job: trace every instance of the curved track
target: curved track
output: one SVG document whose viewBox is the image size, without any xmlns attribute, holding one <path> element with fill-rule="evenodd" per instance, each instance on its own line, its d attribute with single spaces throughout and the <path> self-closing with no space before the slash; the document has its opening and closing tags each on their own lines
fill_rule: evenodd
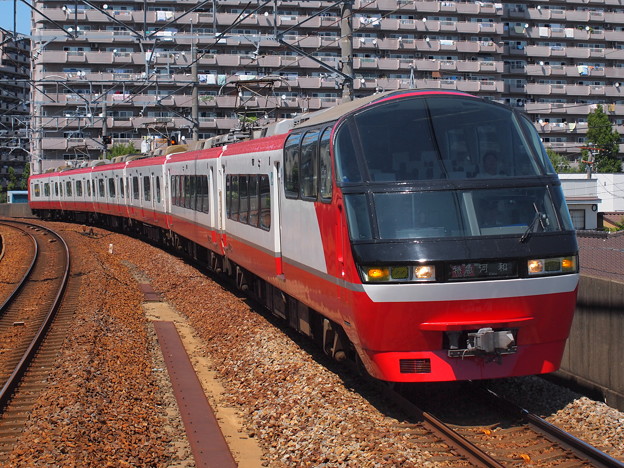
<svg viewBox="0 0 624 468">
<path fill-rule="evenodd" d="M 37 225 L 13 221 L 2 221 L 2 223 L 16 227 L 30 233 L 37 243 L 36 254 L 31 267 L 20 284 L 5 302 L 0 310 L 0 387 L 0 462 L 3 462 L 3 454 L 10 448 L 14 433 L 21 431 L 20 422 L 23 423 L 27 417 L 22 394 L 28 394 L 28 402 L 34 402 L 32 389 L 29 385 L 27 377 L 36 377 L 44 369 L 49 367 L 38 362 L 34 365 L 35 360 L 47 359 L 53 362 L 54 356 L 42 350 L 42 346 L 50 336 L 50 330 L 56 318 L 69 278 L 70 259 L 68 247 L 62 237 L 50 230 Z M 19 407 L 17 414 L 13 409 Z M 36 372 L 30 369 L 36 368 Z"/>
<path fill-rule="evenodd" d="M 0 261 L 3 267 L 0 271 L 0 317 L 10 298 L 15 292 L 21 288 L 34 266 L 37 254 L 37 244 L 35 239 L 31 233 L 14 225 L 0 224 L 0 239 L 2 246 L 0 253 Z"/>
</svg>

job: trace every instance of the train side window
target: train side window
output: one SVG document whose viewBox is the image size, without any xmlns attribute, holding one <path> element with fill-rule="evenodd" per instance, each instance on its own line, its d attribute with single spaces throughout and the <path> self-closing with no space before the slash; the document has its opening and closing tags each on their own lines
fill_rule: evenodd
<svg viewBox="0 0 624 468">
<path fill-rule="evenodd" d="M 62 197 L 64 196 L 64 192 L 63 183 L 61 183 L 63 182 L 59 183 L 60 195 Z"/>
<path fill-rule="evenodd" d="M 302 199 L 313 200 L 317 200 L 318 174 L 318 143 L 319 131 L 315 130 L 306 133 L 302 141 L 300 156 L 300 195 Z"/>
<path fill-rule="evenodd" d="M 184 207 L 183 184 L 184 181 L 183 176 L 179 175 L 177 177 L 176 175 L 177 185 L 177 191 L 178 197 L 177 202 L 177 206 L 182 207 Z"/>
<path fill-rule="evenodd" d="M 189 176 L 190 178 L 190 209 L 194 210 L 195 212 L 197 209 L 197 191 L 198 193 L 197 186 L 197 176 L 193 175 L 194 176 Z"/>
<path fill-rule="evenodd" d="M 124 181 L 123 177 L 117 177 L 119 189 L 119 195 L 121 199 L 125 198 Z"/>
<path fill-rule="evenodd" d="M 352 240 L 368 240 L 372 239 L 372 229 L 371 229 L 367 199 L 365 194 L 355 194 L 351 195 L 347 195 L 344 197 L 348 222 L 350 236 Z"/>
<path fill-rule="evenodd" d="M 88 197 L 91 197 L 91 182 L 88 180 L 86 180 L 85 183 L 87 194 Z"/>
<path fill-rule="evenodd" d="M 258 187 L 259 187 L 257 175 L 251 175 L 249 178 L 249 187 L 248 191 L 249 195 L 249 213 L 248 224 L 257 227 L 258 225 L 258 214 L 259 198 Z"/>
<path fill-rule="evenodd" d="M 202 202 L 201 211 L 205 213 L 209 213 L 209 191 L 208 176 L 200 176 L 201 194 Z"/>
<path fill-rule="evenodd" d="M 190 176 L 184 175 L 183 177 L 182 175 L 183 181 L 183 192 L 184 204 L 183 206 L 187 209 L 191 207 L 191 187 Z"/>
<path fill-rule="evenodd" d="M 81 180 L 77 180 L 76 183 L 76 196 L 77 196 L 81 197 L 83 194 L 82 186 L 82 182 Z"/>
<path fill-rule="evenodd" d="M 230 216 L 232 220 L 238 221 L 239 217 L 239 178 L 237 175 L 233 175 L 231 181 L 231 185 L 230 187 L 231 193 Z"/>
<path fill-rule="evenodd" d="M 269 231 L 271 226 L 271 200 L 270 185 L 268 175 L 262 175 L 260 177 L 259 191 L 260 197 L 260 227 L 265 230 Z"/>
<path fill-rule="evenodd" d="M 231 175 L 227 175 L 225 185 L 226 185 L 225 189 L 226 209 L 226 216 L 228 219 L 231 218 L 231 200 L 232 196 L 231 189 L 231 180 L 232 176 Z"/>
<path fill-rule="evenodd" d="M 50 184 L 48 183 L 44 183 L 44 196 L 49 197 L 50 195 Z"/>
<path fill-rule="evenodd" d="M 72 196 L 72 183 L 71 181 L 67 181 L 66 184 L 66 192 L 67 196 Z"/>
<path fill-rule="evenodd" d="M 133 176 L 135 177 L 132 177 L 133 199 L 138 200 L 140 191 L 139 190 L 139 181 L 138 176 Z"/>
<path fill-rule="evenodd" d="M 115 198 L 116 196 L 115 179 L 112 177 L 108 179 L 108 183 L 109 195 L 111 198 Z"/>
<path fill-rule="evenodd" d="M 240 200 L 239 217 L 239 222 L 244 223 L 248 223 L 249 209 L 248 182 L 248 175 L 239 176 L 239 196 Z"/>
<path fill-rule="evenodd" d="M 160 177 L 158 176 L 157 175 L 155 181 L 156 201 L 157 203 L 161 203 L 161 194 Z"/>
<path fill-rule="evenodd" d="M 59 194 L 59 186 L 58 182 L 55 182 L 54 184 L 54 188 L 55 196 L 58 196 Z"/>
<path fill-rule="evenodd" d="M 285 194 L 287 198 L 299 198 L 299 188 L 300 184 L 299 179 L 299 165 L 301 134 L 291 134 L 286 142 L 284 150 L 284 174 Z"/>
<path fill-rule="evenodd" d="M 143 183 L 144 201 L 151 201 L 151 181 L 150 176 L 143 176 Z"/>
<path fill-rule="evenodd" d="M 104 178 L 100 178 L 99 180 L 98 178 L 98 186 L 99 196 L 103 198 L 104 196 L 105 198 L 105 187 Z"/>
<path fill-rule="evenodd" d="M 96 195 L 96 187 L 95 180 L 93 179 L 91 181 L 92 191 L 94 198 Z"/>
<path fill-rule="evenodd" d="M 34 197 L 39 198 L 41 194 L 40 189 L 40 184 L 34 184 Z"/>
<path fill-rule="evenodd" d="M 328 201 L 332 199 L 332 171 L 331 167 L 330 144 L 331 127 L 329 127 L 324 130 L 320 140 L 319 155 L 320 170 L 319 175 L 319 191 L 321 200 Z"/>
<path fill-rule="evenodd" d="M 335 150 L 336 175 L 337 183 L 362 182 L 362 177 L 358 166 L 357 157 L 351 130 L 348 121 L 338 129 L 336 134 L 334 152 Z"/>
<path fill-rule="evenodd" d="M 175 175 L 173 177 L 172 175 L 172 180 L 171 184 L 173 195 L 173 203 L 175 206 L 179 206 L 180 189 L 179 185 L 180 181 L 179 180 L 179 176 Z"/>
</svg>

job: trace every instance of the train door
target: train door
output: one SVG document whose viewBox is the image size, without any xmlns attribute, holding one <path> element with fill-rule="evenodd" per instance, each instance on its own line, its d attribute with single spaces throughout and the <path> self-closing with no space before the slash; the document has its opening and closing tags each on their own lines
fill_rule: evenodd
<svg viewBox="0 0 624 468">
<path fill-rule="evenodd" d="M 214 167 L 211 165 L 209 165 L 208 178 L 209 207 L 209 220 L 210 226 L 214 232 L 218 231 L 218 217 L 219 213 L 218 206 L 218 200 L 213 194 L 217 193 L 215 185 L 214 172 Z M 213 200 L 217 200 L 214 203 Z"/>
<path fill-rule="evenodd" d="M 281 166 L 279 161 L 276 161 L 272 168 L 269 181 L 270 185 L 271 200 L 276 200 L 273 202 L 274 206 L 271 210 L 274 214 L 271 221 L 273 225 L 275 253 L 276 257 L 275 261 L 276 269 L 276 274 L 279 276 L 283 276 L 283 263 L 281 244 L 282 246 L 282 233 L 281 218 L 282 218 L 280 198 L 280 190 L 279 188 L 283 186 L 282 181 L 282 175 L 280 171 Z"/>
<path fill-rule="evenodd" d="M 221 212 L 220 207 L 219 191 L 217 185 L 217 181 L 214 174 L 216 166 L 212 162 L 208 164 L 208 171 L 207 175 L 208 179 L 208 216 L 210 229 L 212 233 L 211 240 L 214 248 L 218 248 L 219 237 L 221 236 L 220 227 L 220 216 Z"/>
<path fill-rule="evenodd" d="M 226 166 L 222 163 L 219 170 L 218 178 L 219 182 L 217 187 L 218 199 L 217 206 L 218 204 L 217 228 L 220 235 L 221 247 L 221 254 L 225 252 L 227 245 L 227 235 L 225 227 L 225 223 L 227 214 L 227 205 L 226 195 L 227 191 L 226 178 Z"/>
</svg>

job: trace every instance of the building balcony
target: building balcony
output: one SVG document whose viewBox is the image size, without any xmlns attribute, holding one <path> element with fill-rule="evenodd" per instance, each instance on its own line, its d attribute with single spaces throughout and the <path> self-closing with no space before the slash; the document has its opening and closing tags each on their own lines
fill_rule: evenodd
<svg viewBox="0 0 624 468">
<path fill-rule="evenodd" d="M 530 95 L 546 95 L 550 94 L 551 90 L 551 85 L 549 84 L 527 83 L 525 87 L 526 89 L 526 93 Z"/>
<path fill-rule="evenodd" d="M 378 63 L 377 58 L 357 58 L 357 57 L 353 59 L 354 65 L 355 70 L 374 70 L 378 69 Z"/>
<path fill-rule="evenodd" d="M 570 84 L 565 86 L 566 90 L 566 94 L 570 96 L 588 96 L 591 94 L 590 87 L 585 85 Z"/>
<path fill-rule="evenodd" d="M 216 54 L 216 61 L 217 65 L 222 66 L 235 67 L 240 66 L 241 61 L 239 55 L 229 54 Z"/>
<path fill-rule="evenodd" d="M 401 64 L 400 59 L 392 58 L 381 58 L 379 59 L 378 60 L 378 68 L 381 70 L 398 70 L 401 68 Z"/>
<path fill-rule="evenodd" d="M 412 3 L 414 3 L 416 11 L 424 13 L 436 13 L 440 11 L 440 2 L 436 1 L 416 1 Z"/>
<path fill-rule="evenodd" d="M 482 45 L 477 42 L 465 41 L 457 41 L 456 51 L 464 53 L 477 53 L 483 49 L 484 52 L 486 48 L 487 49 L 491 49 L 490 52 L 495 52 L 495 46 Z M 454 50 L 449 48 L 444 50 Z"/>
</svg>

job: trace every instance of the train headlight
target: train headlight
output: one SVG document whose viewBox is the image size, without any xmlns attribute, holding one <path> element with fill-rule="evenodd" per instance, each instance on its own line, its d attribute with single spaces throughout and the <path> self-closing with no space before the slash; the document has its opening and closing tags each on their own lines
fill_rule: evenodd
<svg viewBox="0 0 624 468">
<path fill-rule="evenodd" d="M 578 265 L 577 256 L 568 256 L 566 257 L 558 257 L 528 260 L 527 266 L 529 276 L 574 273 L 578 272 Z"/>
<path fill-rule="evenodd" d="M 414 281 L 435 281 L 435 265 L 420 265 L 415 267 L 414 268 Z"/>
<path fill-rule="evenodd" d="M 364 276 L 366 281 L 375 282 L 379 282 L 388 281 L 390 278 L 390 269 L 387 267 L 364 267 L 363 270 Z"/>
<path fill-rule="evenodd" d="M 362 274 L 364 282 L 414 282 L 435 281 L 435 268 L 433 265 L 401 266 L 365 266 L 361 267 Z"/>
</svg>

